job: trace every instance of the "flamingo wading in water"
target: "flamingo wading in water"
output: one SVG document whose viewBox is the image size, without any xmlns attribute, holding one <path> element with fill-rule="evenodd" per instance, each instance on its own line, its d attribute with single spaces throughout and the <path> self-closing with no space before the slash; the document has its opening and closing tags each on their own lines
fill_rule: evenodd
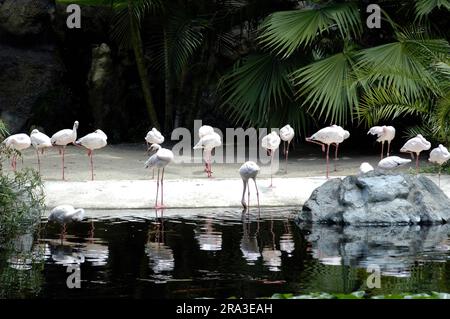
<svg viewBox="0 0 450 319">
<path fill-rule="evenodd" d="M 345 137 L 345 130 L 342 129 L 335 126 L 330 126 L 322 129 L 317 132 L 310 137 L 305 140 L 312 143 L 318 144 L 322 146 L 322 151 L 325 152 L 325 145 L 327 145 L 326 154 L 326 178 L 329 179 L 329 149 L 331 144 L 335 144 L 336 146 L 344 141 Z"/>
<path fill-rule="evenodd" d="M 239 172 L 243 182 L 243 191 L 241 203 L 244 207 L 244 211 L 249 207 L 250 203 L 250 190 L 249 179 L 253 179 L 256 191 L 257 196 L 258 210 L 260 209 L 259 197 L 259 193 L 258 188 L 256 182 L 256 178 L 260 170 L 260 168 L 255 162 L 251 161 L 247 161 L 240 167 Z M 245 200 L 245 194 L 247 187 L 248 189 L 248 199 L 246 204 Z"/>
<path fill-rule="evenodd" d="M 427 150 L 431 149 L 431 143 L 426 140 L 421 134 L 418 134 L 417 136 L 408 140 L 400 150 L 400 152 L 410 153 L 413 159 L 414 159 L 413 153 L 417 154 L 416 155 L 416 172 L 418 172 L 419 168 L 419 157 L 421 152 Z"/>
<path fill-rule="evenodd" d="M 163 197 L 163 189 L 164 171 L 166 166 L 173 160 L 174 156 L 173 151 L 163 148 L 158 144 L 151 144 L 150 150 L 156 152 L 150 156 L 148 160 L 145 163 L 144 168 L 158 168 L 157 183 L 157 187 L 155 203 L 155 209 L 164 208 Z M 158 197 L 160 182 L 161 184 L 161 205 L 158 205 Z M 162 169 L 161 180 L 160 177 L 160 169 Z"/>
<path fill-rule="evenodd" d="M 94 150 L 102 148 L 106 146 L 107 144 L 107 136 L 102 130 L 98 129 L 96 131 L 85 136 L 76 141 L 75 144 L 81 146 L 85 147 L 88 151 L 88 155 L 90 159 L 91 173 L 91 179 L 93 182 L 94 178 L 94 174 L 93 155 Z"/>
<path fill-rule="evenodd" d="M 295 133 L 292 127 L 288 124 L 281 128 L 280 131 L 280 136 L 281 140 L 283 140 L 284 149 L 285 157 L 285 170 L 287 174 L 288 159 L 288 157 L 289 147 L 291 142 L 295 135 Z M 287 142 L 287 146 L 286 148 L 286 144 Z"/>
<path fill-rule="evenodd" d="M 48 218 L 48 222 L 55 222 L 62 225 L 61 238 L 62 241 L 66 233 L 66 224 L 78 221 L 82 221 L 85 213 L 84 209 L 80 208 L 76 209 L 70 205 L 61 205 L 52 209 Z"/>
<path fill-rule="evenodd" d="M 370 129 L 367 134 L 376 135 L 377 137 L 377 142 L 381 142 L 382 147 L 381 148 L 381 159 L 383 159 L 384 154 L 384 143 L 387 142 L 388 144 L 387 151 L 387 155 L 389 158 L 390 154 L 390 145 L 391 141 L 395 138 L 396 131 L 394 127 L 392 126 L 387 126 L 383 125 L 385 126 L 375 126 L 371 128 Z"/>
<path fill-rule="evenodd" d="M 203 149 L 203 154 L 205 162 L 205 170 L 208 177 L 212 177 L 212 166 L 211 162 L 212 152 L 213 149 L 222 145 L 221 139 L 220 135 L 213 131 L 208 130 L 210 129 L 201 131 L 205 126 L 202 126 L 199 130 L 199 134 L 200 138 L 199 142 L 192 149 Z M 210 133 L 205 133 L 205 131 L 208 132 Z"/>
<path fill-rule="evenodd" d="M 65 149 L 68 144 L 74 144 L 77 138 L 77 130 L 79 125 L 79 121 L 75 121 L 73 127 L 73 129 L 64 129 L 57 132 L 52 136 L 51 141 L 52 145 L 56 145 L 61 147 L 60 151 L 59 151 L 62 156 L 62 180 L 66 179 L 65 178 L 65 169 L 64 165 L 65 153 Z"/>
<path fill-rule="evenodd" d="M 28 148 L 31 146 L 31 141 L 30 137 L 26 134 L 22 133 L 18 134 L 16 134 L 12 135 L 5 139 L 2 143 L 4 143 L 6 147 L 14 151 L 18 151 L 19 152 Z M 16 171 L 17 165 L 17 155 L 19 154 L 15 152 L 12 156 L 11 165 L 13 169 L 13 171 Z"/>
<path fill-rule="evenodd" d="M 262 138 L 262 147 L 267 150 L 268 153 L 271 157 L 271 163 L 270 167 L 271 173 L 271 182 L 269 187 L 273 187 L 273 161 L 275 153 L 275 152 L 279 147 L 281 141 L 280 137 L 277 132 L 273 131 L 271 133 Z"/>
<path fill-rule="evenodd" d="M 435 148 L 430 152 L 429 161 L 438 165 L 439 165 L 438 177 L 439 185 L 440 187 L 440 178 L 442 166 L 444 164 L 450 159 L 450 154 L 447 148 L 441 144 L 436 148 Z"/>
<path fill-rule="evenodd" d="M 38 162 L 38 168 L 39 172 L 41 171 L 41 167 L 39 151 L 43 154 L 45 149 L 51 147 L 52 147 L 51 139 L 45 134 L 36 129 L 34 129 L 31 133 L 30 137 L 32 146 L 35 148 Z"/>
</svg>

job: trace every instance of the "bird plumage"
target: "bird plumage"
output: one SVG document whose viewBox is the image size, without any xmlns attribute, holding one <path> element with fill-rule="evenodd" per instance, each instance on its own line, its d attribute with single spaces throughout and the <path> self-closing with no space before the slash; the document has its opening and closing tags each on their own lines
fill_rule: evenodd
<svg viewBox="0 0 450 319">
<path fill-rule="evenodd" d="M 380 168 L 389 170 L 390 169 L 394 169 L 398 167 L 402 166 L 411 162 L 411 159 L 407 159 L 401 158 L 397 156 L 389 156 L 379 161 L 378 166 Z"/>
<path fill-rule="evenodd" d="M 359 173 L 362 174 L 366 173 L 370 171 L 373 171 L 374 169 L 369 163 L 365 162 L 361 164 L 359 169 Z"/>
<path fill-rule="evenodd" d="M 339 144 L 343 142 L 345 138 L 346 134 L 344 130 L 340 127 L 334 126 L 330 126 L 321 129 L 312 135 L 309 139 L 313 141 L 317 141 L 328 145 L 335 143 L 335 144 Z"/>
<path fill-rule="evenodd" d="M 30 138 L 27 134 L 21 133 L 17 134 L 15 134 L 10 136 L 3 141 L 2 143 L 4 143 L 6 147 L 15 150 L 20 151 L 29 148 L 31 145 L 31 140 Z"/>
<path fill-rule="evenodd" d="M 74 144 L 79 145 L 84 147 L 90 150 L 94 150 L 102 148 L 106 146 L 107 144 L 107 136 L 102 130 L 98 129 L 94 132 L 90 133 L 79 139 Z"/>
<path fill-rule="evenodd" d="M 271 133 L 262 138 L 261 144 L 263 148 L 273 151 L 277 149 L 279 147 L 281 140 L 281 139 L 277 132 L 273 131 Z"/>
<path fill-rule="evenodd" d="M 214 133 L 214 128 L 208 125 L 204 125 L 199 128 L 198 133 L 200 139 L 205 136 L 210 134 Z"/>
<path fill-rule="evenodd" d="M 213 148 L 221 146 L 222 144 L 220 135 L 215 132 L 212 132 L 212 133 L 205 135 L 202 136 L 199 141 L 193 148 L 194 149 L 199 149 L 212 150 Z"/>
<path fill-rule="evenodd" d="M 79 121 L 75 121 L 72 129 L 64 129 L 57 132 L 51 137 L 51 141 L 52 145 L 66 146 L 67 145 L 75 142 L 77 138 L 77 130 L 79 125 Z"/>
<path fill-rule="evenodd" d="M 255 162 L 251 161 L 247 161 L 240 167 L 239 172 L 242 179 L 246 181 L 251 178 L 251 179 L 255 179 L 258 174 L 260 170 L 260 168 Z"/>
<path fill-rule="evenodd" d="M 436 148 L 435 148 L 430 152 L 429 161 L 433 163 L 435 163 L 439 165 L 443 165 L 445 163 L 449 160 L 450 160 L 450 154 L 447 148 L 441 144 Z"/>
<path fill-rule="evenodd" d="M 424 138 L 421 134 L 418 134 L 417 136 L 408 140 L 400 150 L 400 152 L 408 152 L 419 153 L 423 151 L 428 150 L 431 148 L 431 143 Z"/>
<path fill-rule="evenodd" d="M 48 218 L 49 222 L 50 221 L 56 222 L 60 224 L 65 224 L 77 221 L 82 221 L 84 217 L 85 212 L 84 209 L 80 208 L 76 209 L 74 207 L 70 205 L 61 205 L 52 209 Z"/>
<path fill-rule="evenodd" d="M 150 168 L 154 167 L 157 168 L 161 168 L 166 166 L 174 159 L 174 155 L 172 151 L 161 147 L 159 144 L 153 144 L 151 147 L 152 150 L 157 151 L 152 155 L 151 155 L 145 163 L 144 166 L 146 168 Z"/>
<path fill-rule="evenodd" d="M 280 129 L 280 136 L 281 140 L 288 142 L 289 142 L 294 138 L 295 134 L 294 129 L 288 124 L 286 125 Z"/>
<path fill-rule="evenodd" d="M 165 140 L 163 135 L 155 128 L 151 128 L 153 129 L 149 131 L 146 136 L 145 139 L 148 144 L 162 144 L 164 141 Z"/>
<path fill-rule="evenodd" d="M 50 137 L 36 129 L 34 129 L 31 133 L 30 138 L 32 146 L 37 149 L 42 149 L 52 147 L 52 145 Z"/>
<path fill-rule="evenodd" d="M 377 137 L 377 142 L 379 142 L 392 141 L 395 137 L 396 131 L 394 127 L 392 126 L 387 126 L 383 125 L 385 126 L 375 126 L 370 129 L 367 134 L 376 135 Z"/>
</svg>

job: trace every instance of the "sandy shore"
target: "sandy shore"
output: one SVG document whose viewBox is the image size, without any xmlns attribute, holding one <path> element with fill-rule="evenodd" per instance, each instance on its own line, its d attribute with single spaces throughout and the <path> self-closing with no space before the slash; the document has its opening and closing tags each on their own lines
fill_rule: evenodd
<svg viewBox="0 0 450 319">
<path fill-rule="evenodd" d="M 95 181 L 90 181 L 89 162 L 85 150 L 72 146 L 68 147 L 66 153 L 66 181 L 61 181 L 61 159 L 56 149 L 50 149 L 42 158 L 42 175 L 45 182 L 46 200 L 48 207 L 66 203 L 79 207 L 94 209 L 145 209 L 153 207 L 155 198 L 156 184 L 152 177 L 152 171 L 142 168 L 147 157 L 144 145 L 111 145 L 95 153 Z M 206 178 L 202 163 L 185 163 L 190 160 L 186 158 L 183 164 L 172 163 L 167 167 L 165 175 L 166 181 L 164 185 L 166 206 L 173 208 L 239 207 L 242 194 L 242 184 L 238 171 L 241 164 L 213 164 L 213 179 Z M 325 160 L 322 154 L 314 149 L 300 154 L 291 151 L 287 174 L 284 169 L 284 162 L 280 162 L 280 168 L 274 175 L 274 188 L 269 188 L 270 180 L 270 165 L 262 165 L 258 181 L 262 206 L 301 206 L 313 190 L 325 181 Z M 348 156 L 344 153 L 337 163 L 337 171 L 331 173 L 331 177 L 339 177 L 357 173 L 360 164 L 366 161 L 375 166 L 379 159 L 378 156 L 364 156 L 358 155 Z M 36 155 L 32 149 L 24 150 L 24 167 L 37 167 Z M 450 196 L 450 176 L 444 176 L 441 182 L 441 188 Z M 256 194 L 252 193 L 252 201 L 256 202 Z M 437 176 L 427 175 L 437 182 Z M 8 171 L 8 162 L 3 164 Z M 200 162 L 201 156 L 194 158 Z M 427 165 L 426 161 L 422 161 L 423 165 Z M 409 170 L 408 166 L 402 170 Z"/>
</svg>

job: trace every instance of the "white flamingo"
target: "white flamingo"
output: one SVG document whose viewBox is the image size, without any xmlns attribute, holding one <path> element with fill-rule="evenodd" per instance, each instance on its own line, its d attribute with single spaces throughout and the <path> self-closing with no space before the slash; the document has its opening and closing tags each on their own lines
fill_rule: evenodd
<svg viewBox="0 0 450 319">
<path fill-rule="evenodd" d="M 391 170 L 396 168 L 407 164 L 411 162 L 411 159 L 407 159 L 401 158 L 397 156 L 389 156 L 379 161 L 378 166 L 379 168 L 387 170 Z"/>
<path fill-rule="evenodd" d="M 410 153 L 413 159 L 414 159 L 413 153 L 417 154 L 416 155 L 416 170 L 418 173 L 419 167 L 419 157 L 421 152 L 427 150 L 431 149 L 431 143 L 426 140 L 421 134 L 418 134 L 417 136 L 408 140 L 400 150 L 400 152 Z"/>
<path fill-rule="evenodd" d="M 2 143 L 4 143 L 6 147 L 12 150 L 19 151 L 19 152 L 28 148 L 31 146 L 31 141 L 30 137 L 26 134 L 22 133 L 18 134 L 16 134 L 12 135 L 5 139 Z M 17 153 L 14 153 L 12 157 L 11 164 L 13 171 L 16 171 L 17 165 Z"/>
<path fill-rule="evenodd" d="M 326 154 L 326 178 L 329 179 L 329 149 L 331 144 L 338 145 L 344 141 L 346 135 L 344 130 L 335 126 L 330 126 L 322 129 L 317 132 L 310 137 L 305 139 L 306 141 L 321 145 L 323 153 L 325 150 L 325 145 L 327 145 Z"/>
<path fill-rule="evenodd" d="M 271 173 L 271 182 L 269 187 L 273 187 L 273 181 L 272 183 L 273 177 L 273 170 L 272 172 L 273 165 L 273 161 L 275 153 L 275 152 L 279 147 L 281 141 L 280 137 L 277 132 L 273 131 L 271 133 L 262 138 L 262 147 L 267 150 L 268 153 L 271 157 L 271 167 L 270 165 Z"/>
<path fill-rule="evenodd" d="M 201 135 L 199 142 L 192 149 L 203 149 L 203 154 L 205 162 L 205 170 L 208 177 L 212 177 L 212 166 L 211 162 L 212 152 L 213 149 L 222 145 L 221 139 L 220 135 L 213 131 L 208 134 L 204 135 L 205 134 L 201 134 L 199 129 L 199 136 Z"/>
<path fill-rule="evenodd" d="M 284 147 L 285 159 L 285 163 L 286 168 L 285 169 L 287 174 L 288 158 L 288 153 L 290 144 L 295 135 L 294 129 L 288 124 L 281 128 L 280 131 L 280 137 L 283 142 Z M 287 143 L 287 148 L 286 145 L 286 141 Z"/>
<path fill-rule="evenodd" d="M 214 128 L 208 125 L 204 125 L 199 128 L 198 133 L 200 139 L 205 136 L 210 134 L 214 133 Z"/>
<path fill-rule="evenodd" d="M 43 154 L 45 149 L 51 147 L 52 147 L 51 139 L 45 134 L 36 129 L 34 129 L 31 133 L 30 137 L 32 146 L 35 148 L 37 156 L 38 162 L 38 166 L 39 172 L 41 171 L 41 167 L 39 151 Z"/>
<path fill-rule="evenodd" d="M 258 188 L 256 182 L 256 178 L 260 170 L 260 168 L 255 162 L 251 161 L 247 161 L 240 167 L 239 172 L 243 182 L 243 192 L 241 201 L 242 205 L 244 208 L 244 210 L 246 210 L 250 204 L 250 192 L 249 179 L 253 179 L 256 191 L 257 196 L 258 210 L 260 209 L 259 194 Z M 248 199 L 246 204 L 245 198 L 245 194 L 247 187 L 248 189 Z"/>
<path fill-rule="evenodd" d="M 88 151 L 88 155 L 90 159 L 91 173 L 91 180 L 94 180 L 94 175 L 93 154 L 94 150 L 102 148 L 106 146 L 107 144 L 107 136 L 102 130 L 98 129 L 95 132 L 88 134 L 85 136 L 76 141 L 75 144 L 81 146 L 85 147 Z"/>
<path fill-rule="evenodd" d="M 51 141 L 52 145 L 61 146 L 59 153 L 62 154 L 62 180 L 66 179 L 65 178 L 64 157 L 65 159 L 65 149 L 68 144 L 74 144 L 77 138 L 77 130 L 79 125 L 79 121 L 75 121 L 73 127 L 73 129 L 64 129 L 57 132 L 51 137 Z"/>
<path fill-rule="evenodd" d="M 438 175 L 439 185 L 440 187 L 440 178 L 442 165 L 446 163 L 450 158 L 450 154 L 447 148 L 445 147 L 441 144 L 438 144 L 440 145 L 436 148 L 435 148 L 430 152 L 429 161 L 438 165 L 439 165 L 439 171 Z"/>
<path fill-rule="evenodd" d="M 70 205 L 61 205 L 52 209 L 48 218 L 48 222 L 55 222 L 62 225 L 61 240 L 63 239 L 66 232 L 66 225 L 73 222 L 82 221 L 85 213 L 84 209 L 80 208 L 76 209 Z"/>
<path fill-rule="evenodd" d="M 375 126 L 371 128 L 370 129 L 367 134 L 376 135 L 377 137 L 377 142 L 381 142 L 382 147 L 381 150 L 381 159 L 383 159 L 384 153 L 384 143 L 386 142 L 388 143 L 387 154 L 388 158 L 390 155 L 390 145 L 391 141 L 395 138 L 396 131 L 394 127 L 392 126 L 388 126 L 382 125 L 384 126 Z"/>
<path fill-rule="evenodd" d="M 341 130 L 343 135 L 344 135 L 344 140 L 348 139 L 350 136 L 350 135 L 349 131 L 344 129 L 343 127 L 336 125 L 330 125 L 333 127 L 337 129 L 337 130 Z M 337 171 L 337 167 L 336 165 L 338 158 L 338 152 L 339 144 L 341 143 L 336 143 L 335 146 L 335 152 L 334 165 L 334 169 L 335 173 Z"/>
<path fill-rule="evenodd" d="M 374 169 L 369 163 L 365 162 L 364 162 L 360 165 L 359 172 L 360 174 L 364 174 L 368 172 L 373 171 Z"/>
<path fill-rule="evenodd" d="M 163 135 L 155 128 L 151 128 L 153 129 L 149 131 L 146 136 L 145 139 L 147 146 L 154 144 L 161 144 L 163 143 L 165 139 Z M 154 168 L 152 171 L 152 179 L 154 179 Z M 149 152 L 149 149 L 147 149 L 147 152 Z"/>
<path fill-rule="evenodd" d="M 150 150 L 156 152 L 150 156 L 148 160 L 145 163 L 144 168 L 158 168 L 157 185 L 157 189 L 155 203 L 155 209 L 164 208 L 163 197 L 163 189 L 164 171 L 166 166 L 173 160 L 174 156 L 173 152 L 171 150 L 163 148 L 158 144 L 151 144 Z M 161 205 L 158 205 L 158 197 L 160 182 L 161 184 Z M 162 170 L 161 181 L 160 178 L 160 168 Z"/>
</svg>

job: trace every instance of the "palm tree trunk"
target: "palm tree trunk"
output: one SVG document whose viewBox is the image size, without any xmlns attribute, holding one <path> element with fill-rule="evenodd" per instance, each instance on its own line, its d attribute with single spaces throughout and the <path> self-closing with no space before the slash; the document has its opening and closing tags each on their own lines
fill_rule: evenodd
<svg viewBox="0 0 450 319">
<path fill-rule="evenodd" d="M 141 83 L 142 91 L 143 93 L 149 119 L 153 126 L 160 130 L 160 125 L 157 116 L 149 83 L 148 78 L 147 69 L 145 63 L 143 52 L 142 40 L 140 36 L 139 28 L 136 22 L 131 13 L 133 8 L 132 0 L 128 0 L 128 7 L 129 13 L 132 45 L 135 57 L 137 67 Z"/>
</svg>

